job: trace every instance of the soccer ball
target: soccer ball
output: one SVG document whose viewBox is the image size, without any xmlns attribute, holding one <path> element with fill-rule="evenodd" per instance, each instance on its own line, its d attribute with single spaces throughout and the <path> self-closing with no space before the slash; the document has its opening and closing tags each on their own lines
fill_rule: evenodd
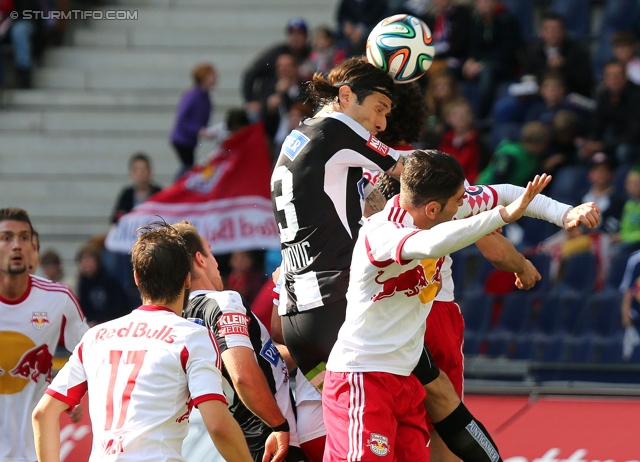
<svg viewBox="0 0 640 462">
<path fill-rule="evenodd" d="M 416 17 L 404 14 L 400 14 L 385 18 L 375 26 L 368 37 L 366 45 L 366 53 L 367 61 L 386 72 L 398 83 L 408 83 L 414 81 L 423 76 L 431 65 L 435 52 L 435 48 L 432 44 L 431 31 L 423 21 Z"/>
</svg>

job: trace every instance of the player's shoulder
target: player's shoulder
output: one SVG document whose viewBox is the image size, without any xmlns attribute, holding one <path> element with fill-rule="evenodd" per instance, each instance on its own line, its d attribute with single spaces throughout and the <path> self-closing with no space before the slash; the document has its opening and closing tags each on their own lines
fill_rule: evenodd
<svg viewBox="0 0 640 462">
<path fill-rule="evenodd" d="M 193 295 L 194 299 L 201 297 L 200 301 L 204 306 L 204 310 L 217 309 L 223 312 L 228 311 L 235 311 L 246 312 L 247 309 L 241 296 L 238 292 L 230 290 L 216 291 L 209 291 L 195 291 Z"/>
<path fill-rule="evenodd" d="M 75 301 L 75 296 L 72 291 L 67 285 L 34 275 L 30 275 L 31 284 L 32 290 L 46 293 L 48 297 L 70 298 Z"/>
</svg>

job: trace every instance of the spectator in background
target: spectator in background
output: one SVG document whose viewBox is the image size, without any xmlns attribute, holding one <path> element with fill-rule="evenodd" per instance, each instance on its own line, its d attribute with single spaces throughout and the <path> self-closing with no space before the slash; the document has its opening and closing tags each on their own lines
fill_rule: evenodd
<svg viewBox="0 0 640 462">
<path fill-rule="evenodd" d="M 342 38 L 345 40 L 344 44 L 348 49 L 349 56 L 363 55 L 365 52 L 366 41 L 371 30 L 376 26 L 378 22 L 388 16 L 389 9 L 387 0 L 340 0 L 337 11 L 337 21 Z"/>
<path fill-rule="evenodd" d="M 39 256 L 40 248 L 40 242 L 39 233 L 33 228 L 32 233 L 33 252 L 31 261 L 28 266 L 28 270 L 29 274 L 35 274 L 37 269 L 40 265 L 40 260 Z"/>
<path fill-rule="evenodd" d="M 617 257 L 619 263 L 624 263 L 632 252 L 640 249 L 640 165 L 635 165 L 628 173 L 626 177 L 625 186 L 628 198 L 624 205 L 620 221 L 620 231 L 616 240 L 617 242 L 613 249 L 613 262 Z"/>
<path fill-rule="evenodd" d="M 290 107 L 286 120 L 286 124 L 281 123 L 273 141 L 272 152 L 275 159 L 278 155 L 286 136 L 299 125 L 302 120 L 313 116 L 313 109 L 309 104 L 298 101 Z M 278 254 L 280 254 L 280 250 L 278 248 Z"/>
<path fill-rule="evenodd" d="M 465 81 L 477 83 L 477 98 L 474 102 L 475 112 L 478 118 L 483 119 L 488 116 L 494 101 L 497 86 L 502 82 L 513 80 L 518 76 L 518 54 L 522 46 L 521 32 L 517 20 L 507 11 L 502 3 L 495 0 L 474 0 L 474 12 L 469 31 L 467 58 L 462 67 L 462 76 Z"/>
<path fill-rule="evenodd" d="M 567 101 L 566 87 L 562 73 L 555 71 L 548 71 L 541 79 L 539 93 L 541 100 L 534 102 L 527 112 L 524 120 L 525 122 L 536 121 L 542 122 L 547 128 L 551 129 L 553 125 L 553 121 L 557 113 L 562 110 L 574 110 L 573 106 Z"/>
<path fill-rule="evenodd" d="M 575 113 L 567 110 L 560 110 L 555 115 L 552 122 L 551 131 L 551 140 L 548 155 L 543 157 L 542 162 L 542 170 L 546 173 L 552 174 L 559 169 L 566 166 L 573 165 L 577 159 L 577 150 L 575 145 L 575 141 L 580 132 L 580 125 L 577 117 Z"/>
<path fill-rule="evenodd" d="M 464 98 L 458 98 L 448 103 L 444 108 L 444 117 L 450 129 L 444 132 L 438 150 L 454 156 L 461 164 L 465 174 L 465 178 L 473 185 L 479 173 L 481 164 L 486 157 L 486 151 L 479 131 L 474 125 L 474 119 L 472 109 L 468 101 Z"/>
<path fill-rule="evenodd" d="M 136 206 L 147 200 L 151 196 L 163 189 L 152 182 L 152 172 L 151 161 L 148 155 L 142 152 L 137 152 L 132 155 L 129 160 L 129 174 L 132 184 L 124 188 L 121 192 L 116 202 L 111 218 L 111 223 L 116 224 L 124 214 L 128 213 Z"/>
<path fill-rule="evenodd" d="M 80 248 L 76 256 L 76 261 L 79 271 L 77 287 L 78 298 L 85 314 L 87 322 L 91 328 L 100 323 L 114 319 L 129 313 L 133 307 L 124 288 L 120 282 L 103 269 L 101 262 L 101 250 L 92 244 L 86 244 Z"/>
<path fill-rule="evenodd" d="M 304 61 L 300 67 L 300 78 L 305 81 L 311 79 L 314 73 L 318 72 L 326 76 L 332 68 L 336 66 L 346 59 L 347 55 L 347 51 L 337 46 L 335 34 L 328 26 L 320 26 L 313 32 L 312 44 L 312 48 L 308 58 Z"/>
<path fill-rule="evenodd" d="M 262 111 L 260 99 L 262 86 L 267 79 L 275 77 L 276 69 L 276 59 L 283 54 L 292 54 L 299 66 L 308 57 L 312 49 L 308 43 L 308 29 L 307 24 L 302 18 L 296 17 L 289 20 L 286 27 L 286 41 L 275 45 L 265 50 L 248 66 L 243 75 L 242 92 L 246 110 L 252 122 L 258 119 Z"/>
<path fill-rule="evenodd" d="M 5 2 L 0 2 L 0 43 L 4 35 L 8 36 L 13 49 L 13 56 L 16 74 L 16 87 L 25 89 L 32 88 L 33 60 L 34 51 L 33 48 L 34 37 L 37 31 L 38 22 L 35 18 L 27 19 L 24 16 L 24 10 L 40 12 L 42 10 L 40 2 L 36 0 L 5 0 Z M 16 18 L 8 17 L 10 13 L 17 14 Z M 2 84 L 2 76 L 0 72 L 0 84 Z M 0 71 L 1 71 L 2 64 L 0 64 Z"/>
<path fill-rule="evenodd" d="M 433 42 L 436 52 L 432 66 L 431 73 L 436 73 L 442 70 L 447 69 L 459 75 L 462 64 L 465 60 L 468 47 L 468 36 L 471 19 L 471 10 L 468 5 L 458 4 L 452 0 L 431 0 L 429 9 L 423 19 L 432 32 Z"/>
<path fill-rule="evenodd" d="M 596 98 L 596 108 L 592 115 L 587 139 L 579 139 L 579 154 L 583 159 L 588 160 L 597 152 L 603 151 L 614 158 L 619 164 L 632 164 L 640 158 L 640 88 L 627 80 L 625 63 L 612 59 L 605 64 L 603 78 L 603 87 Z"/>
<path fill-rule="evenodd" d="M 443 111 L 444 106 L 451 101 L 462 96 L 458 80 L 453 74 L 446 72 L 442 72 L 430 76 L 428 83 L 426 92 L 427 124 L 420 144 L 427 149 L 435 149 L 438 145 L 446 127 Z"/>
<path fill-rule="evenodd" d="M 538 170 L 541 157 L 545 154 L 549 146 L 550 136 L 546 127 L 540 122 L 529 122 L 523 126 L 519 141 L 505 140 L 501 142 L 492 157 L 487 167 L 482 171 L 477 179 L 476 184 L 486 185 L 493 184 L 508 183 L 524 187 L 534 176 Z"/>
<path fill-rule="evenodd" d="M 589 52 L 583 45 L 567 37 L 563 16 L 553 12 L 547 12 L 543 16 L 539 32 L 540 39 L 530 45 L 524 62 L 524 74 L 535 75 L 541 86 L 543 76 L 549 71 L 559 72 L 562 76 L 566 86 L 567 93 L 575 92 L 587 96 L 591 95 L 593 83 Z"/>
<path fill-rule="evenodd" d="M 622 326 L 628 328 L 633 326 L 637 329 L 640 329 L 640 251 L 632 254 L 628 260 L 623 278 L 620 286 L 620 290 L 623 294 L 623 298 L 621 308 Z"/>
<path fill-rule="evenodd" d="M 231 290 L 239 293 L 246 301 L 247 305 L 251 305 L 265 282 L 265 275 L 254 268 L 254 259 L 252 253 L 248 251 L 237 251 L 232 253 L 229 262 L 231 270 L 226 282 L 225 286 L 227 290 Z"/>
<path fill-rule="evenodd" d="M 59 253 L 52 249 L 47 249 L 42 255 L 40 260 L 42 273 L 44 277 L 52 281 L 61 283 L 69 286 L 74 293 L 76 292 L 75 281 L 74 277 L 66 276 L 64 272 L 61 259 Z"/>
<path fill-rule="evenodd" d="M 614 234 L 618 232 L 620 224 L 621 215 L 625 202 L 625 198 L 618 195 L 616 192 L 612 182 L 614 169 L 614 163 L 611 158 L 602 152 L 594 154 L 591 159 L 588 174 L 588 180 L 590 185 L 590 189 L 582 198 L 582 202 L 593 202 L 597 204 L 601 211 L 601 218 L 600 223 L 597 229 L 610 234 Z"/>
<path fill-rule="evenodd" d="M 640 85 L 640 58 L 637 53 L 637 40 L 635 34 L 630 31 L 619 31 L 614 33 L 611 39 L 613 56 L 618 60 L 625 64 L 627 79 L 631 82 L 637 85 Z"/>
<path fill-rule="evenodd" d="M 204 136 L 213 108 L 209 92 L 215 85 L 217 81 L 217 74 L 215 68 L 210 63 L 203 63 L 196 66 L 192 71 L 193 87 L 183 94 L 178 106 L 174 125 L 170 138 L 181 163 L 180 175 L 193 166 L 195 159 L 195 151 L 200 137 Z"/>
<path fill-rule="evenodd" d="M 262 110 L 261 117 L 264 123 L 265 131 L 271 145 L 281 126 L 288 127 L 288 114 L 291 107 L 294 103 L 300 99 L 302 89 L 298 71 L 299 67 L 293 55 L 284 53 L 276 58 L 276 72 L 274 76 L 265 80 L 262 90 L 260 99 Z"/>
</svg>

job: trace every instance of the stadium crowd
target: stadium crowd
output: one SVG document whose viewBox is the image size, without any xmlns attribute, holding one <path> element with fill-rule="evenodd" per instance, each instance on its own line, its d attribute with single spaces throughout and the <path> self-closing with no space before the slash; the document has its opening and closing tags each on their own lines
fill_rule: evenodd
<svg viewBox="0 0 640 462">
<path fill-rule="evenodd" d="M 452 191 L 444 200 L 454 213 L 464 199 L 455 195 L 466 177 L 466 196 L 489 185 L 520 187 L 511 199 L 490 214 L 478 237 L 518 218 L 540 190 L 546 173 L 554 176 L 544 192 L 546 212 L 534 213 L 503 229 L 519 264 L 499 264 L 479 248 L 490 264 L 480 261 L 478 249 L 448 246 L 434 250 L 411 246 L 410 234 L 400 240 L 396 256 L 380 235 L 371 240 L 383 249 L 365 248 L 376 271 L 393 261 L 440 260 L 453 250 L 452 278 L 465 320 L 465 353 L 539 361 L 640 363 L 640 138 L 640 57 L 636 48 L 640 33 L 640 6 L 634 1 L 618 3 L 630 9 L 605 10 L 596 42 L 574 12 L 562 8 L 562 2 L 538 2 L 545 8 L 536 31 L 533 13 L 517 9 L 520 2 L 493 0 L 453 1 L 341 0 L 334 25 L 320 25 L 311 31 L 304 18 L 294 17 L 285 24 L 285 40 L 266 49 L 247 65 L 240 90 L 244 105 L 227 112 L 223 125 L 209 126 L 217 75 L 214 65 L 202 62 L 192 70 L 193 86 L 180 99 L 170 140 L 180 163 L 179 176 L 193 166 L 200 139 L 223 139 L 256 121 L 262 121 L 276 182 L 298 154 L 280 147 L 305 118 L 324 119 L 326 132 L 339 117 L 316 114 L 330 98 L 322 94 L 327 90 L 339 103 L 337 112 L 353 118 L 359 125 L 412 159 L 408 168 L 436 169 L 434 161 L 409 154 L 413 149 L 441 151 L 454 157 L 461 166 L 447 186 Z M 34 416 L 37 456 L 44 461 L 53 418 L 79 403 L 78 382 L 99 388 L 102 375 L 83 364 L 82 354 L 100 355 L 99 343 L 83 335 L 87 327 L 122 330 L 124 320 L 156 322 L 158 304 L 209 328 L 218 368 L 198 366 L 199 353 L 161 367 L 184 369 L 194 402 L 201 410 L 214 443 L 233 460 L 260 460 L 272 454 L 273 460 L 322 461 L 326 433 L 332 461 L 343 451 L 340 391 L 342 375 L 353 370 L 334 353 L 329 356 L 335 337 L 320 340 L 321 360 L 310 359 L 301 344 L 311 335 L 303 328 L 314 308 L 345 310 L 335 293 L 346 292 L 348 281 L 333 273 L 315 279 L 316 287 L 299 294 L 309 280 L 289 268 L 278 270 L 279 253 L 262 249 L 213 255 L 209 244 L 192 224 L 160 225 L 138 238 L 133 257 L 106 250 L 100 235 L 77 250 L 78 277 L 64 276 L 56 250 L 38 251 L 28 213 L 15 209 L 0 209 L 0 242 L 30 248 L 24 252 L 4 251 L 7 268 L 0 285 L 0 308 L 27 301 L 33 312 L 32 327 L 52 321 L 66 333 L 59 345 L 75 351 L 69 364 L 48 389 Z M 399 12 L 420 16 L 431 29 L 437 54 L 428 73 L 411 86 L 421 104 L 415 133 L 384 132 L 403 91 L 385 90 L 386 81 L 378 80 L 373 93 L 385 95 L 383 123 L 356 112 L 372 93 L 358 93 L 358 78 L 349 76 L 349 68 L 363 53 L 368 32 L 383 18 Z M 442 402 L 422 405 L 423 396 L 405 416 L 410 426 L 425 420 L 425 409 L 434 423 L 429 428 L 454 453 L 442 452 L 442 460 L 500 460 L 487 431 L 460 402 L 462 383 L 441 383 L 438 367 L 420 365 L 402 386 L 424 388 Z M 110 221 L 115 226 L 121 217 L 162 189 L 153 182 L 151 156 L 139 151 L 129 159 L 130 185 L 118 194 Z M 10 9 L 0 1 L 0 39 L 11 36 L 21 86 L 30 87 L 31 63 L 18 47 L 33 34 L 3 20 Z M 150 275 L 143 248 L 160 253 L 154 240 L 167 242 L 183 271 L 171 281 L 172 287 L 156 287 L 163 263 Z M 230 406 L 240 430 L 222 414 L 211 418 L 223 401 L 222 376 L 240 398 Z M 319 417 L 321 397 L 311 384 L 321 388 L 325 365 L 332 404 L 322 404 L 334 417 L 326 429 Z M 398 175 L 399 159 L 376 160 L 369 155 L 360 166 Z M 60 312 L 47 316 L 31 296 L 55 293 Z M 7 435 L 0 456 L 32 461 L 35 449 L 29 444 L 11 454 Z M 459 430 L 470 424 L 491 444 L 478 451 Z M 44 382 L 30 388 L 29 400 L 11 405 L 32 409 L 44 391 Z M 176 333 L 188 340 L 199 328 L 173 320 Z M 419 226 L 423 232 L 455 215 L 431 218 Z M 588 212 L 577 204 L 593 204 L 600 213 L 597 228 Z M 205 335 L 190 346 L 198 353 L 212 348 Z M 289 242 L 287 217 L 278 219 L 283 243 Z M 387 452 L 395 441 L 380 439 L 370 442 Z M 577 222 L 555 230 L 549 222 L 560 224 L 573 213 Z M 390 210 L 413 210 L 411 203 L 388 203 Z M 59 338 L 44 339 L 49 360 Z M 336 84 L 330 71 L 345 68 L 345 79 Z M 394 387 L 382 377 L 378 397 Z M 295 378 L 295 400 L 289 397 L 289 373 Z M 346 356 L 349 335 L 341 331 L 339 340 Z M 517 199 L 524 187 L 536 189 L 526 200 Z M 155 379 L 142 373 L 140 383 L 147 386 Z M 417 179 L 402 192 L 420 190 Z M 316 267 L 314 274 L 320 273 L 344 269 Z M 397 435 L 398 445 L 417 436 Z M 14 418 L 24 428 L 25 411 Z M 397 460 L 415 460 L 409 451 Z M 410 225 L 424 218 L 416 211 Z M 241 429 L 248 444 L 238 443 Z M 213 380 L 208 386 L 197 373 Z M 465 231 L 460 223 L 450 233 Z M 323 342 L 332 342 L 325 356 Z M 115 439 L 108 450 L 118 451 Z M 176 411 L 167 408 L 168 421 Z M 308 88 L 318 93 L 310 99 Z"/>
</svg>

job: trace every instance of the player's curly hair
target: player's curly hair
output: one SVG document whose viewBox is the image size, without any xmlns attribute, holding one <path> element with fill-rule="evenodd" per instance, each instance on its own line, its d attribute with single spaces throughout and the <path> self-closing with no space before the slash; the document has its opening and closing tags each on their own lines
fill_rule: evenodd
<svg viewBox="0 0 640 462">
<path fill-rule="evenodd" d="M 157 221 L 138 229 L 139 236 L 132 250 L 132 258 L 133 268 L 137 275 L 138 281 L 138 287 L 143 300 L 156 302 L 171 303 L 177 300 L 184 288 L 185 280 L 191 269 L 191 257 L 187 250 L 185 242 L 176 229 L 162 221 Z"/>
<path fill-rule="evenodd" d="M 348 85 L 355 94 L 360 104 L 366 97 L 374 92 L 379 92 L 394 100 L 394 81 L 388 74 L 371 64 L 363 57 L 353 57 L 340 64 L 330 71 L 326 78 L 320 73 L 315 73 L 307 87 L 307 95 L 316 108 L 332 103 L 337 100 L 339 88 L 344 85 Z"/>
<path fill-rule="evenodd" d="M 416 81 L 411 83 L 399 84 L 395 84 L 395 92 L 394 107 L 387 117 L 387 126 L 385 130 L 375 136 L 384 143 L 391 146 L 416 142 L 420 139 L 421 133 L 425 125 L 427 112 L 420 86 Z"/>
</svg>

